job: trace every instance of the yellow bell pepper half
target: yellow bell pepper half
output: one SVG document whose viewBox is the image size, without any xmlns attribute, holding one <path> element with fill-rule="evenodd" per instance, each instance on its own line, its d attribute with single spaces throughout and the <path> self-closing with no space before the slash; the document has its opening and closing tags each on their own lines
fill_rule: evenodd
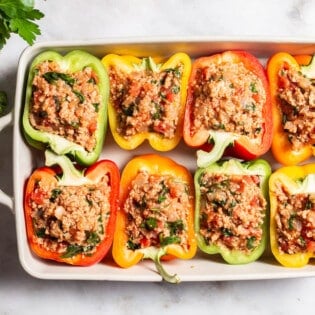
<svg viewBox="0 0 315 315">
<path fill-rule="evenodd" d="M 139 58 L 132 56 L 122 56 L 114 54 L 108 54 L 101 60 L 110 74 L 110 81 L 111 89 L 108 114 L 110 127 L 113 137 L 117 144 L 122 148 L 127 150 L 131 150 L 136 148 L 146 140 L 148 140 L 152 148 L 158 151 L 169 151 L 176 147 L 180 141 L 182 136 L 183 123 L 188 81 L 191 69 L 191 61 L 189 56 L 184 53 L 176 53 L 163 63 L 158 63 L 161 59 L 154 59 L 150 57 Z"/>
<path fill-rule="evenodd" d="M 274 172 L 270 177 L 269 184 L 270 206 L 270 235 L 271 249 L 274 256 L 281 265 L 288 267 L 301 267 L 307 264 L 310 258 L 315 257 L 315 239 L 313 231 L 315 227 L 315 163 L 299 166 L 289 166 L 283 167 Z"/>
</svg>

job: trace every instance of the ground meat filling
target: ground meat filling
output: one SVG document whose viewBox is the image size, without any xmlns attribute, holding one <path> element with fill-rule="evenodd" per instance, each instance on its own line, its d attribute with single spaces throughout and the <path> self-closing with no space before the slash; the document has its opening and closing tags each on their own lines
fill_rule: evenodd
<svg viewBox="0 0 315 315">
<path fill-rule="evenodd" d="M 192 135 L 201 130 L 207 130 L 224 131 L 234 133 L 254 139 L 260 143 L 262 140 L 264 121 L 263 112 L 263 108 L 266 101 L 266 94 L 262 82 L 255 74 L 250 71 L 241 63 L 230 63 L 212 64 L 197 71 L 193 89 L 193 96 L 194 100 L 192 118 Z"/>
<path fill-rule="evenodd" d="M 153 132 L 157 133 L 168 139 L 174 138 L 178 124 L 179 113 L 181 105 L 180 96 L 181 79 L 183 71 L 183 65 L 181 64 L 173 69 L 167 69 L 157 72 L 146 70 L 134 71 L 130 73 L 125 73 L 116 68 L 112 67 L 109 72 L 111 85 L 111 99 L 114 105 L 117 115 L 118 123 L 117 132 L 126 139 L 140 133 Z"/>
<path fill-rule="evenodd" d="M 275 219 L 276 221 L 276 227 L 278 247 L 280 252 L 288 254 L 302 253 L 308 251 L 308 243 L 315 242 L 315 194 L 305 194 L 301 193 L 297 194 L 291 194 L 286 187 L 279 182 L 277 185 L 276 193 L 277 197 L 277 207 Z"/>
<path fill-rule="evenodd" d="M 57 62 L 49 61 L 44 61 L 37 66 L 35 70 L 35 75 L 32 84 L 32 96 L 30 106 L 30 115 L 29 117 L 32 127 L 38 130 L 59 135 L 83 147 L 90 152 L 95 148 L 96 142 L 96 135 L 98 112 L 101 105 L 101 97 L 97 83 L 98 79 L 94 71 L 90 67 L 86 67 L 79 71 L 72 73 L 62 70 Z"/>
<path fill-rule="evenodd" d="M 188 249 L 187 220 L 190 200 L 190 196 L 187 184 L 169 176 L 151 175 L 144 171 L 140 171 L 136 177 L 132 182 L 130 191 L 123 208 L 127 215 L 127 223 L 126 230 L 128 237 L 128 248 L 134 250 L 154 246 L 158 247 L 173 244 L 178 244 L 184 248 Z"/>
<path fill-rule="evenodd" d="M 248 253 L 255 249 L 261 243 L 263 230 L 262 225 L 265 217 L 266 201 L 259 186 L 260 180 L 259 176 L 253 175 L 236 175 L 212 174 L 205 172 L 200 179 L 201 202 L 200 217 L 200 233 L 208 245 L 214 245 Z"/>
<path fill-rule="evenodd" d="M 110 187 L 108 184 L 108 177 L 105 175 L 99 183 L 94 185 L 72 186 L 58 186 L 56 182 L 47 184 L 47 182 L 41 181 L 37 182 L 30 199 L 31 215 L 35 233 L 35 241 L 49 251 L 60 253 L 65 258 L 71 257 L 79 253 L 90 254 L 94 253 L 98 244 L 106 237 L 104 228 L 107 224 L 110 212 L 109 198 L 110 192 Z"/>
<path fill-rule="evenodd" d="M 280 102 L 280 109 L 282 113 L 282 123 L 284 131 L 287 133 L 289 141 L 292 143 L 293 148 L 297 150 L 306 144 L 315 144 L 315 81 L 307 78 L 298 71 L 291 68 L 282 68 L 279 73 L 279 84 L 278 95 Z"/>
</svg>

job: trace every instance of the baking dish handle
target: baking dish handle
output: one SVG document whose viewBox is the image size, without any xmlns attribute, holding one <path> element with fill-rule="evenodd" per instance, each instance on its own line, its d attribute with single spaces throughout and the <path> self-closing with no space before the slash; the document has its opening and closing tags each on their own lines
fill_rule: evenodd
<svg viewBox="0 0 315 315">
<path fill-rule="evenodd" d="M 12 111 L 10 112 L 4 116 L 0 117 L 0 132 L 6 127 L 12 124 L 13 122 L 13 115 Z"/>
<path fill-rule="evenodd" d="M 11 211 L 14 212 L 13 205 L 13 198 L 4 192 L 0 189 L 0 204 L 3 204 L 10 208 Z M 13 120 L 13 115 L 12 111 L 6 115 L 2 117 L 0 117 L 0 131 L 6 127 L 12 124 Z"/>
</svg>

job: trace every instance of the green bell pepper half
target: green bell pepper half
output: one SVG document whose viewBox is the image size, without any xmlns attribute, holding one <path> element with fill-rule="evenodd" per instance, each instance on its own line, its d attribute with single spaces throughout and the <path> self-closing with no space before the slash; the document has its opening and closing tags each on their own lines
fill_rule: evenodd
<svg viewBox="0 0 315 315">
<path fill-rule="evenodd" d="M 268 216 L 267 212 L 268 206 L 268 181 L 271 174 L 271 168 L 267 161 L 261 159 L 245 162 L 235 159 L 229 159 L 231 160 L 220 161 L 212 164 L 204 168 L 198 168 L 195 173 L 194 179 L 196 196 L 195 201 L 195 231 L 197 239 L 197 243 L 200 250 L 208 254 L 220 254 L 225 261 L 230 264 L 244 264 L 252 262 L 258 259 L 263 253 L 266 247 L 267 241 L 268 222 L 267 218 Z M 265 209 L 266 212 L 264 218 L 263 224 L 261 225 L 262 231 L 262 238 L 258 246 L 254 247 L 248 252 L 229 248 L 221 244 L 209 243 L 200 232 L 202 216 L 201 215 L 202 200 L 201 191 L 201 178 L 203 174 L 208 172 L 212 174 L 239 175 L 258 175 L 260 180 L 259 185 L 263 196 L 266 201 L 267 205 Z"/>
<path fill-rule="evenodd" d="M 30 66 L 26 90 L 25 103 L 22 122 L 23 130 L 26 139 L 29 144 L 37 149 L 44 150 L 49 148 L 58 155 L 69 155 L 80 164 L 88 166 L 94 163 L 99 157 L 102 150 L 104 140 L 107 128 L 107 110 L 109 95 L 109 80 L 107 72 L 100 60 L 95 56 L 87 52 L 80 50 L 74 50 L 63 56 L 57 52 L 48 50 L 43 52 L 36 56 Z M 60 65 L 63 71 L 71 74 L 82 70 L 86 67 L 90 67 L 97 77 L 97 80 L 94 82 L 98 87 L 101 99 L 101 101 L 94 110 L 97 112 L 97 124 L 95 132 L 95 146 L 89 151 L 81 145 L 70 140 L 60 135 L 36 129 L 31 125 L 29 117 L 33 93 L 33 81 L 37 71 L 36 66 L 45 61 L 54 61 Z M 62 79 L 63 73 L 57 73 L 57 76 L 51 81 Z M 73 91 L 80 97 L 80 93 Z"/>
</svg>

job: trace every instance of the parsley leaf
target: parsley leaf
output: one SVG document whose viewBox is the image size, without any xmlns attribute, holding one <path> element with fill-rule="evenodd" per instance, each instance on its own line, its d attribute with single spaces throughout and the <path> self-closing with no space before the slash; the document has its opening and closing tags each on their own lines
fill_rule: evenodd
<svg viewBox="0 0 315 315">
<path fill-rule="evenodd" d="M 6 42 L 10 37 L 12 32 L 13 33 L 17 34 L 30 45 L 34 43 L 36 36 L 41 34 L 39 26 L 33 21 L 43 18 L 44 14 L 40 11 L 34 8 L 34 0 L 0 0 L 0 49 L 2 49 Z"/>
<path fill-rule="evenodd" d="M 79 254 L 83 252 L 83 247 L 79 245 L 73 244 L 69 244 L 71 245 L 68 245 L 66 252 L 60 257 L 63 258 L 70 258 Z"/>
<path fill-rule="evenodd" d="M 4 115 L 6 111 L 7 105 L 8 102 L 6 93 L 4 91 L 0 91 L 0 117 Z"/>
</svg>

